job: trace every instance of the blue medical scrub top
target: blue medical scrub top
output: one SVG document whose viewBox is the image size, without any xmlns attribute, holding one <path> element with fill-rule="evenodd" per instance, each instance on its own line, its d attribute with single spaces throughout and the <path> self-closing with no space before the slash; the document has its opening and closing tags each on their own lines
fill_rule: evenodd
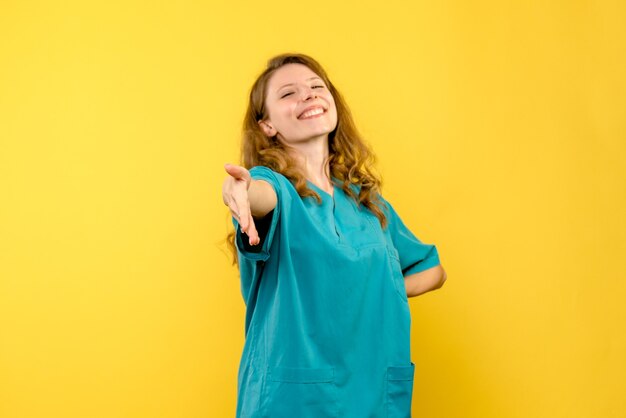
<svg viewBox="0 0 626 418">
<path fill-rule="evenodd" d="M 309 182 L 308 186 L 321 195 L 321 205 L 313 198 L 301 198 L 287 177 L 261 166 L 250 169 L 252 178 L 269 182 L 276 192 L 278 203 L 266 220 L 267 231 L 261 245 L 250 247 L 234 219 L 242 292 L 246 305 L 245 342 L 238 375 L 237 417 L 302 418 L 323 418 L 410 417 L 414 369 L 410 351 L 410 312 L 403 277 L 439 265 L 437 247 L 419 241 L 406 227 L 388 202 L 383 199 L 389 224 L 383 231 L 377 218 L 366 208 L 360 207 L 339 187 L 335 185 L 333 197 Z"/>
</svg>

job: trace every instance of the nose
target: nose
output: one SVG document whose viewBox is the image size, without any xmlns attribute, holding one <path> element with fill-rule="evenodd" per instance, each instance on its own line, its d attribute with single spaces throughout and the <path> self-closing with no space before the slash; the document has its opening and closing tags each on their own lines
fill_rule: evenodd
<svg viewBox="0 0 626 418">
<path fill-rule="evenodd" d="M 308 87 L 304 89 L 303 97 L 303 101 L 307 101 L 311 99 L 317 98 L 317 93 L 312 88 Z"/>
</svg>

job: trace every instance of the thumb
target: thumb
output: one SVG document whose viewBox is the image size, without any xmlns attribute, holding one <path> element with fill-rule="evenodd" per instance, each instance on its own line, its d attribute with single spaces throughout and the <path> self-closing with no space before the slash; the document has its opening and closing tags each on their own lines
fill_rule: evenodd
<svg viewBox="0 0 626 418">
<path fill-rule="evenodd" d="M 231 176 L 239 180 L 248 180 L 250 179 L 250 175 L 248 171 L 248 170 L 243 167 L 227 163 L 224 167 L 226 172 Z"/>
</svg>

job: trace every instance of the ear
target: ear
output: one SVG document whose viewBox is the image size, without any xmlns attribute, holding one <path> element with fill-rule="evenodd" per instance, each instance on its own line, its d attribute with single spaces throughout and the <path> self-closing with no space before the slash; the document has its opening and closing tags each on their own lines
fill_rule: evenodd
<svg viewBox="0 0 626 418">
<path fill-rule="evenodd" d="M 274 137 L 277 133 L 276 129 L 272 126 L 270 122 L 262 120 L 261 119 L 258 123 L 265 134 L 266 136 L 271 137 L 269 138 Z"/>
</svg>

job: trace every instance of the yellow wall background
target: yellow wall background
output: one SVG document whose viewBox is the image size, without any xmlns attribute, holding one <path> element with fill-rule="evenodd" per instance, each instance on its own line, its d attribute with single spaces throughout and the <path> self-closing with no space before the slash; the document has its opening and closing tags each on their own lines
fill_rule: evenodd
<svg viewBox="0 0 626 418">
<path fill-rule="evenodd" d="M 220 198 L 224 163 L 237 160 L 240 127 L 249 87 L 270 56 L 287 51 L 305 52 L 320 60 L 349 102 L 361 131 L 377 153 L 386 195 L 420 239 L 437 244 L 449 278 L 443 289 L 410 300 L 415 364 L 414 416 L 426 418 L 602 418 L 626 416 L 626 277 L 622 263 L 626 249 L 626 79 L 626 7 L 622 1 L 423 1 L 347 2 L 155 1 L 50 2 L 6 1 L 0 2 L 0 418 L 179 418 L 235 416 L 237 367 L 244 339 L 244 310 L 236 269 L 230 265 L 222 240 L 231 222 Z"/>
</svg>

